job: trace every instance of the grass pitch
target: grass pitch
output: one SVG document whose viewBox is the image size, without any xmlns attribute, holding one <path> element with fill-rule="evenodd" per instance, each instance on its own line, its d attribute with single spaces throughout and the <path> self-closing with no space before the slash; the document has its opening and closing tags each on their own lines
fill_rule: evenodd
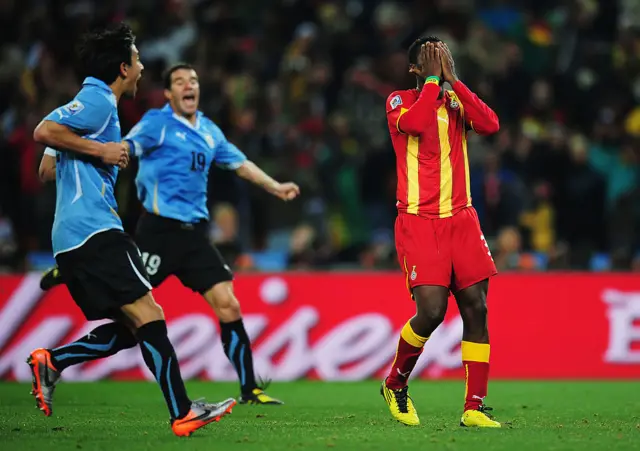
<svg viewBox="0 0 640 451">
<path fill-rule="evenodd" d="M 236 406 L 232 415 L 197 432 L 190 438 L 175 438 L 168 426 L 166 409 L 159 389 L 152 383 L 105 382 L 93 383 L 60 383 L 57 389 L 54 416 L 47 418 L 35 409 L 28 384 L 0 383 L 0 449 L 8 451 L 39 450 L 171 451 L 206 450 L 402 450 L 456 450 L 485 449 L 494 451 L 557 450 L 625 450 L 640 449 L 640 383 L 629 382 L 492 382 L 488 400 L 498 420 L 511 423 L 501 430 L 464 429 L 458 426 L 463 390 L 462 382 L 412 382 L 411 392 L 422 420 L 422 426 L 410 428 L 393 421 L 378 390 L 378 381 L 349 383 L 298 382 L 273 384 L 268 392 L 288 403 L 280 407 Z M 216 401 L 236 394 L 237 384 L 190 382 L 187 389 L 192 397 L 206 396 L 208 400 Z"/>
</svg>

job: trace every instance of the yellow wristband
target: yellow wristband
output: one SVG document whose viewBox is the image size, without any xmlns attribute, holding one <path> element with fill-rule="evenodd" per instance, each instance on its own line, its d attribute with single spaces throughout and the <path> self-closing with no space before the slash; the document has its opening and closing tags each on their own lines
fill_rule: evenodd
<svg viewBox="0 0 640 451">
<path fill-rule="evenodd" d="M 426 84 L 432 83 L 434 84 L 438 84 L 439 86 L 440 78 L 436 76 L 430 76 L 426 78 L 425 83 Z"/>
</svg>

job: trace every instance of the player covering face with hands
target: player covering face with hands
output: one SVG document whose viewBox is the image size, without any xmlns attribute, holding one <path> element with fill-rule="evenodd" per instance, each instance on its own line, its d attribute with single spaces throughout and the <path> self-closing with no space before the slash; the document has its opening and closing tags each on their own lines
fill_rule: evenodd
<svg viewBox="0 0 640 451">
<path fill-rule="evenodd" d="M 418 425 L 420 421 L 412 400 L 408 394 L 407 381 L 430 336 L 444 319 L 450 292 L 454 295 L 463 320 L 462 359 L 465 372 L 465 400 L 460 425 L 477 427 L 501 427 L 500 423 L 492 419 L 483 401 L 487 393 L 490 351 L 486 300 L 489 279 L 497 272 L 471 201 L 467 138 L 468 131 L 472 130 L 483 136 L 498 132 L 499 124 L 496 114 L 457 78 L 453 58 L 446 44 L 433 36 L 416 40 L 408 49 L 409 71 L 417 77 L 417 88 L 392 93 L 388 98 L 386 108 L 389 129 L 397 160 L 397 202 L 398 214 L 395 227 L 395 242 L 400 265 L 405 274 L 407 286 L 416 305 L 416 313 L 401 330 L 395 358 L 388 375 L 381 387 L 381 392 L 394 418 L 407 425 Z M 446 80 L 452 87 L 453 91 L 445 91 L 443 85 Z"/>
<path fill-rule="evenodd" d="M 250 340 L 244 326 L 239 302 L 234 293 L 231 270 L 218 251 L 208 240 L 209 214 L 207 199 L 208 178 L 212 164 L 231 170 L 283 200 L 288 201 L 295 199 L 301 191 L 294 182 L 279 183 L 265 173 L 228 140 L 218 127 L 198 110 L 200 95 L 199 79 L 195 70 L 189 64 L 178 64 L 168 69 L 165 75 L 165 95 L 168 102 L 162 109 L 149 110 L 125 138 L 124 146 L 130 150 L 131 155 L 139 158 L 139 168 L 136 180 L 138 196 L 145 210 L 138 223 L 136 240 L 152 285 L 157 288 L 169 275 L 174 275 L 187 287 L 203 296 L 220 321 L 222 347 L 240 379 L 240 403 L 277 405 L 283 402 L 268 395 L 256 379 Z M 43 276 L 43 285 L 47 288 L 64 280 L 64 273 L 54 269 Z"/>
</svg>

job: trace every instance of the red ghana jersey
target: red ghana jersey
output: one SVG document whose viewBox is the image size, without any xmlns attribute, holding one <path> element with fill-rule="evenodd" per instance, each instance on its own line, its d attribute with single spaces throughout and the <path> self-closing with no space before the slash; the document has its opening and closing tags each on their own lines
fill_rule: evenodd
<svg viewBox="0 0 640 451">
<path fill-rule="evenodd" d="M 397 160 L 397 207 L 400 212 L 431 218 L 443 218 L 453 216 L 462 209 L 471 205 L 469 166 L 467 152 L 467 124 L 480 135 L 493 134 L 499 130 L 499 122 L 496 114 L 459 80 L 453 86 L 453 91 L 446 91 L 439 100 L 440 86 L 436 83 L 426 83 L 421 91 L 414 89 L 393 92 L 387 100 L 386 109 L 388 124 Z"/>
</svg>

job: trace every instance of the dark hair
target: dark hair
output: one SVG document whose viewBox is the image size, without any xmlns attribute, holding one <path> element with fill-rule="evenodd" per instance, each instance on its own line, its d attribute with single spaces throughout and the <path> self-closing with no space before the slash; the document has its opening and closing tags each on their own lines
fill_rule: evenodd
<svg viewBox="0 0 640 451">
<path fill-rule="evenodd" d="M 443 42 L 438 37 L 432 36 L 427 36 L 425 37 L 421 37 L 415 40 L 410 46 L 408 50 L 408 59 L 410 64 L 417 64 L 418 56 L 422 45 L 428 42 L 432 42 L 436 43 L 439 42 Z"/>
<path fill-rule="evenodd" d="M 185 63 L 178 63 L 171 66 L 164 71 L 163 76 L 164 89 L 170 90 L 172 82 L 172 74 L 176 71 L 181 69 L 194 70 L 194 68 L 191 64 Z"/>
<path fill-rule="evenodd" d="M 98 79 L 107 84 L 111 84 L 121 76 L 120 67 L 122 63 L 132 65 L 132 52 L 131 48 L 135 43 L 135 36 L 131 28 L 126 23 L 120 23 L 112 27 L 90 32 L 84 35 L 78 49 L 79 60 L 83 76 L 90 76 Z"/>
</svg>

